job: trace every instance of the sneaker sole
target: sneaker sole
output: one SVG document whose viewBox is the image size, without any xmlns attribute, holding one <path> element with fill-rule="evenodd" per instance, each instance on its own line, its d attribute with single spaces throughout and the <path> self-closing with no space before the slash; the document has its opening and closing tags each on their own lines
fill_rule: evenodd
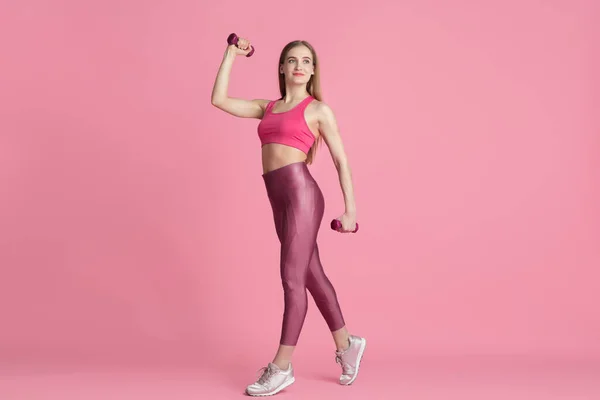
<svg viewBox="0 0 600 400">
<path fill-rule="evenodd" d="M 357 362 L 356 369 L 355 373 L 352 379 L 347 383 L 343 383 L 341 384 L 347 386 L 352 384 L 356 379 L 358 375 L 360 365 L 364 351 L 366 348 L 366 339 L 363 338 L 362 342 L 361 347 L 359 350 Z"/>
<path fill-rule="evenodd" d="M 262 394 L 249 394 L 247 391 L 246 394 L 250 395 L 248 396 L 257 397 L 265 397 L 274 395 L 278 393 L 284 389 L 288 387 L 295 382 L 295 378 L 293 376 L 292 378 L 280 386 L 275 390 L 271 392 Z"/>
</svg>

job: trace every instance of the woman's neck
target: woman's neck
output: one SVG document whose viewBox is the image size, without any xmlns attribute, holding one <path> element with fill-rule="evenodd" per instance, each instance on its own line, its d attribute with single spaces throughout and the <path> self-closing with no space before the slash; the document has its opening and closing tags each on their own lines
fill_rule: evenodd
<svg viewBox="0 0 600 400">
<path fill-rule="evenodd" d="M 306 89 L 305 85 L 301 86 L 295 87 L 286 87 L 286 94 L 283 98 L 284 103 L 287 104 L 296 102 L 301 101 L 306 98 L 310 95 Z"/>
</svg>

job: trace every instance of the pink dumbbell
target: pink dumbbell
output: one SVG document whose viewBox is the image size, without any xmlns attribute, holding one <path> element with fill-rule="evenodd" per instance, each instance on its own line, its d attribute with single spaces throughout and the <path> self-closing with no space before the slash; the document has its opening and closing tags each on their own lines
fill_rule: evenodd
<svg viewBox="0 0 600 400">
<path fill-rule="evenodd" d="M 331 229 L 337 231 L 342 228 L 342 226 L 341 221 L 340 221 L 337 219 L 333 219 L 331 222 Z M 356 223 L 356 227 L 354 231 L 352 231 L 352 233 L 356 233 L 358 231 L 359 227 L 358 223 Z"/>
<path fill-rule="evenodd" d="M 234 33 L 232 33 L 228 36 L 227 41 L 227 43 L 230 45 L 237 45 L 239 37 Z M 255 50 L 253 46 L 251 46 L 251 51 L 245 56 L 248 57 L 249 57 L 253 55 L 254 51 Z"/>
</svg>

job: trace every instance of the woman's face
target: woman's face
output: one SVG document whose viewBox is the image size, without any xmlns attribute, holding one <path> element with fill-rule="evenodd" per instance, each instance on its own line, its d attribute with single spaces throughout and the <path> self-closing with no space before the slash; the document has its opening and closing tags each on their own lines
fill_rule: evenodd
<svg viewBox="0 0 600 400">
<path fill-rule="evenodd" d="M 312 53 L 306 46 L 297 46 L 289 50 L 283 61 L 283 65 L 280 66 L 280 73 L 284 73 L 286 81 L 295 84 L 304 84 L 308 82 L 314 72 L 313 58 Z"/>
</svg>

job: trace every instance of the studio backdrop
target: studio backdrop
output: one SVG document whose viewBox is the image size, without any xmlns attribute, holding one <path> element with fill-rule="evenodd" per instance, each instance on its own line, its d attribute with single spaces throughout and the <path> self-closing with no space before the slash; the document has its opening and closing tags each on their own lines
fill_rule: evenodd
<svg viewBox="0 0 600 400">
<path fill-rule="evenodd" d="M 328 224 L 344 211 L 342 192 L 327 146 L 321 146 L 310 170 L 324 192 L 326 207 L 318 241 L 324 268 L 336 288 L 350 331 L 370 338 L 370 360 L 397 355 L 475 354 L 600 355 L 600 188 L 597 5 L 591 1 L 422 1 L 328 2 L 311 0 L 299 3 L 264 1 L 255 6 L 243 1 L 53 1 L 3 2 L 0 9 L 0 352 L 9 363 L 153 363 L 210 364 L 245 359 L 249 365 L 273 355 L 280 332 L 284 298 L 279 275 L 279 246 L 262 177 L 256 120 L 235 118 L 210 105 L 211 90 L 230 32 L 249 39 L 257 49 L 252 57 L 235 59 L 228 94 L 243 98 L 278 99 L 278 55 L 285 44 L 296 39 L 309 40 L 319 55 L 324 101 L 334 110 L 352 171 L 360 230 L 355 234 L 338 234 Z M 300 364 L 332 348 L 330 334 L 312 299 L 296 355 Z"/>
</svg>

